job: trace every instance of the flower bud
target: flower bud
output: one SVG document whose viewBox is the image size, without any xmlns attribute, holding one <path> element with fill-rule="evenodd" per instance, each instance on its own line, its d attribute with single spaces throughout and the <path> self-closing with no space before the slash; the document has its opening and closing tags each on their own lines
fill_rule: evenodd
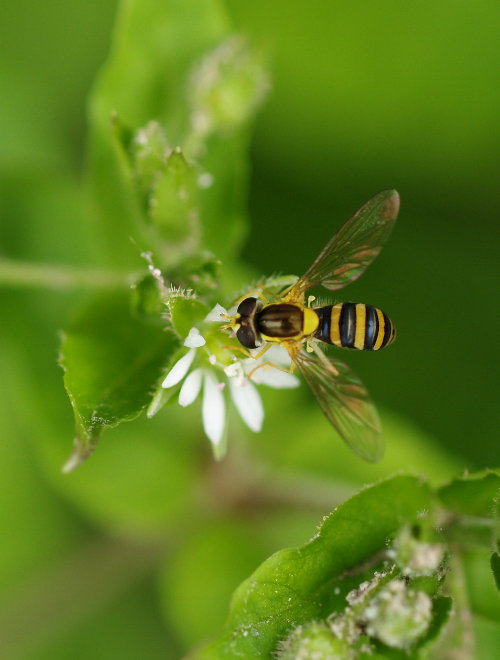
<svg viewBox="0 0 500 660">
<path fill-rule="evenodd" d="M 310 660 L 315 658 L 333 660 L 354 660 L 354 651 L 343 641 L 334 636 L 329 628 L 325 623 L 319 622 L 312 622 L 304 625 L 299 626 L 290 634 L 288 638 L 281 643 L 275 657 L 279 660 Z"/>
<path fill-rule="evenodd" d="M 395 579 L 388 583 L 386 587 L 377 595 L 366 609 L 364 613 L 367 635 L 375 637 L 388 646 L 396 648 L 405 648 L 409 646 L 428 629 L 431 619 L 432 602 L 428 595 L 423 592 L 409 589 L 404 580 Z"/>
<path fill-rule="evenodd" d="M 444 550 L 442 545 L 435 543 L 429 543 L 420 541 L 413 536 L 409 527 L 404 527 L 400 532 L 394 543 L 391 554 L 405 576 L 412 577 L 430 576 L 436 572 L 443 558 Z"/>
</svg>

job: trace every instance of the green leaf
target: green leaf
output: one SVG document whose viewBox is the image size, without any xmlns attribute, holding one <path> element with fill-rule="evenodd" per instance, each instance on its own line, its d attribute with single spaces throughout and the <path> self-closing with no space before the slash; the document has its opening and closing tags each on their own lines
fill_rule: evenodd
<svg viewBox="0 0 500 660">
<path fill-rule="evenodd" d="M 486 470 L 475 474 L 455 478 L 448 484 L 438 489 L 438 495 L 446 509 L 457 513 L 475 516 L 494 517 L 498 516 L 498 507 L 500 492 L 500 475 L 495 471 Z"/>
<path fill-rule="evenodd" d="M 445 527 L 449 540 L 465 548 L 482 548 L 490 552 L 498 547 L 500 535 L 500 519 L 499 514 L 500 496 L 500 475 L 494 471 L 487 470 L 470 475 L 455 478 L 437 491 L 438 496 L 445 508 L 454 514 Z"/>
<path fill-rule="evenodd" d="M 334 581 L 350 571 L 359 569 L 367 560 L 374 559 L 385 546 L 387 540 L 403 523 L 410 523 L 431 506 L 431 491 L 422 480 L 409 476 L 396 476 L 364 490 L 340 506 L 325 520 L 316 536 L 304 546 L 279 551 L 265 562 L 238 588 L 233 597 L 229 618 L 220 636 L 193 656 L 197 658 L 261 657 L 270 657 L 280 639 L 295 626 L 312 620 L 326 617 L 335 609 Z"/>
<path fill-rule="evenodd" d="M 128 292 L 96 299 L 87 306 L 79 318 L 63 335 L 60 360 L 64 370 L 65 386 L 73 407 L 76 424 L 75 449 L 66 466 L 66 470 L 72 469 L 92 452 L 102 431 L 125 421 L 135 418 L 150 403 L 152 391 L 178 346 L 178 341 L 173 334 L 160 325 L 148 323 L 131 315 Z"/>
</svg>

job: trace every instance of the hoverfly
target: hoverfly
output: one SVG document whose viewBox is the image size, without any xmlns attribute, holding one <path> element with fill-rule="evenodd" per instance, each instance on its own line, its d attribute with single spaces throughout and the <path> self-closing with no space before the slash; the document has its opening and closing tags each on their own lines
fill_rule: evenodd
<svg viewBox="0 0 500 660">
<path fill-rule="evenodd" d="M 255 357 L 260 357 L 274 342 L 286 348 L 292 360 L 291 371 L 297 366 L 314 394 L 323 412 L 350 448 L 360 457 L 369 461 L 377 461 L 383 453 L 383 441 L 378 414 L 364 386 L 352 370 L 335 357 L 325 355 L 320 346 L 321 342 L 339 347 L 363 350 L 377 350 L 386 346 L 394 340 L 396 329 L 386 314 L 379 309 L 365 304 L 347 302 L 313 308 L 306 304 L 304 293 L 313 286 L 320 285 L 330 290 L 340 289 L 358 278 L 376 257 L 390 234 L 399 210 L 399 195 L 395 190 L 381 191 L 367 202 L 337 231 L 306 272 L 291 287 L 275 294 L 260 287 L 255 294 L 259 297 L 248 296 L 240 302 L 235 315 L 227 326 L 236 330 L 236 337 L 246 350 L 265 346 Z"/>
</svg>

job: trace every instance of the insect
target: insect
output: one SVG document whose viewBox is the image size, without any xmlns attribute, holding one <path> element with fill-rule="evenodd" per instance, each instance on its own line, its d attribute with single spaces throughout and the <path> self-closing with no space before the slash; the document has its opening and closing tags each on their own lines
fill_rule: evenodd
<svg viewBox="0 0 500 660">
<path fill-rule="evenodd" d="M 376 257 L 390 234 L 399 210 L 399 195 L 395 190 L 381 191 L 361 207 L 334 235 L 302 277 L 285 290 L 275 294 L 260 287 L 255 296 L 248 296 L 240 302 L 235 315 L 225 327 L 235 329 L 237 338 L 245 349 L 264 348 L 255 357 L 261 357 L 272 344 L 279 344 L 286 348 L 292 360 L 291 371 L 297 366 L 314 394 L 324 414 L 352 450 L 363 459 L 373 461 L 379 460 L 383 452 L 383 439 L 378 414 L 363 384 L 349 367 L 335 357 L 324 353 L 320 343 L 332 344 L 337 347 L 365 350 L 377 350 L 390 344 L 395 338 L 395 328 L 388 316 L 379 309 L 366 304 L 346 302 L 314 308 L 305 303 L 305 294 L 312 286 L 321 285 L 330 290 L 340 289 L 358 278 Z M 266 364 L 274 366 L 271 362 L 262 362 L 258 368 Z"/>
</svg>

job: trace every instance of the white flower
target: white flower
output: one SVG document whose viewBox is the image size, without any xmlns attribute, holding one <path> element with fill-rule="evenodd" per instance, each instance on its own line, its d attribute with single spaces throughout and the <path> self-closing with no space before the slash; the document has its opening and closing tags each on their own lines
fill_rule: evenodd
<svg viewBox="0 0 500 660">
<path fill-rule="evenodd" d="M 206 341 L 201 335 L 197 328 L 191 328 L 184 342 L 184 345 L 193 348 L 197 348 L 205 345 Z"/>
<path fill-rule="evenodd" d="M 185 380 L 179 393 L 179 404 L 184 407 L 188 406 L 195 401 L 200 391 L 202 383 L 203 372 L 201 368 L 198 368 L 190 373 Z"/>
<path fill-rule="evenodd" d="M 175 385 L 183 379 L 191 366 L 195 356 L 196 352 L 193 348 L 180 359 L 177 361 L 167 375 L 162 384 L 162 388 L 169 388 Z"/>
<path fill-rule="evenodd" d="M 226 382 L 232 399 L 243 421 L 252 431 L 257 432 L 261 430 L 264 418 L 264 409 L 260 395 L 255 385 L 264 385 L 276 388 L 291 388 L 300 385 L 297 378 L 266 363 L 270 362 L 284 368 L 291 363 L 288 354 L 282 347 L 273 346 L 260 359 L 248 358 L 238 360 L 233 356 L 233 361 L 228 367 L 218 363 L 216 356 L 210 352 L 206 341 L 197 328 L 191 328 L 183 344 L 189 349 L 172 367 L 167 374 L 162 384 L 163 388 L 167 389 L 182 383 L 179 393 L 178 401 L 181 406 L 186 407 L 193 403 L 203 388 L 202 409 L 202 418 L 204 431 L 213 444 L 216 455 L 221 456 L 223 452 L 223 442 L 226 425 L 226 403 L 224 393 Z M 207 322 L 222 322 L 227 312 L 219 304 L 205 317 Z M 194 363 L 195 368 L 190 370 Z"/>
<path fill-rule="evenodd" d="M 202 406 L 202 415 L 204 431 L 214 446 L 218 446 L 221 442 L 225 427 L 225 401 L 220 384 L 209 370 L 206 370 L 204 374 L 204 390 Z"/>
<path fill-rule="evenodd" d="M 251 430 L 258 432 L 261 430 L 264 417 L 264 411 L 261 398 L 255 386 L 249 380 L 245 380 L 240 384 L 236 383 L 236 379 L 229 379 L 230 392 L 237 409 L 242 419 Z"/>
</svg>

